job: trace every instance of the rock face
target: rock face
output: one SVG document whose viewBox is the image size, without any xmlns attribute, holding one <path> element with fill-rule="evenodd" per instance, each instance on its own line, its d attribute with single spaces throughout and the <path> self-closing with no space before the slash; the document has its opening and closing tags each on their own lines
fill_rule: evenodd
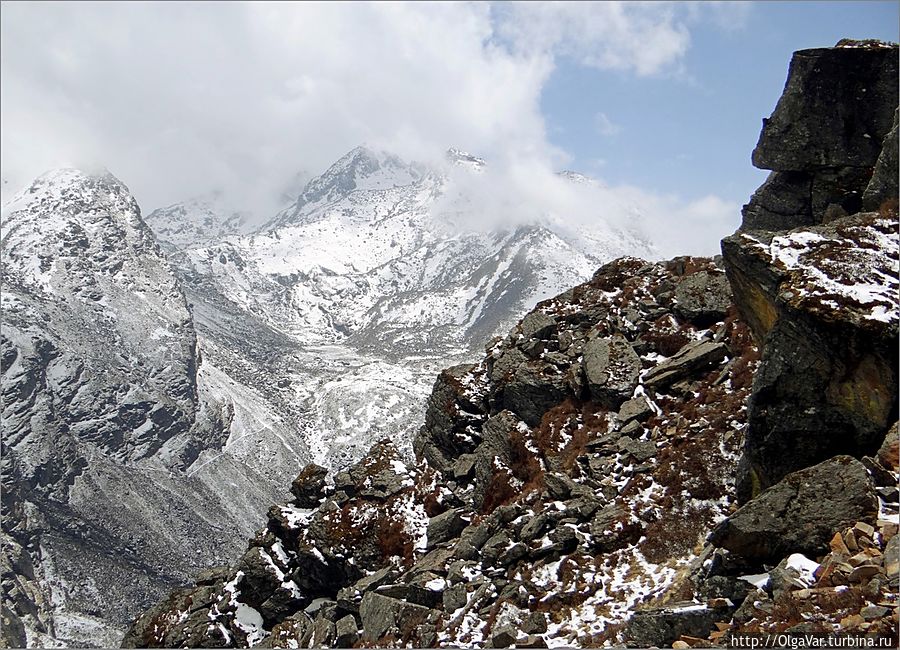
<svg viewBox="0 0 900 650">
<path fill-rule="evenodd" d="M 784 92 L 770 118 L 764 121 L 759 141 L 753 153 L 753 164 L 762 169 L 775 170 L 744 207 L 742 230 L 781 230 L 818 224 L 835 216 L 856 213 L 862 208 L 863 197 L 882 151 L 886 150 L 884 163 L 869 194 L 868 209 L 876 209 L 896 185 L 896 164 L 889 168 L 891 151 L 896 151 L 896 130 L 885 140 L 891 130 L 898 101 L 898 67 L 897 46 L 879 43 L 844 41 L 836 47 L 805 50 L 794 53 Z"/>
<path fill-rule="evenodd" d="M 801 553 L 814 557 L 826 552 L 830 541 L 835 533 L 859 521 L 874 523 L 879 509 L 875 489 L 862 463 L 848 456 L 837 456 L 815 466 L 789 474 L 777 484 L 763 492 L 722 523 L 712 534 L 710 541 L 717 546 L 725 548 L 745 558 L 773 560 L 795 553 Z"/>
<path fill-rule="evenodd" d="M 794 471 L 842 453 L 859 457 L 876 451 L 889 425 L 897 419 L 898 251 L 896 201 L 896 140 L 897 80 L 897 46 L 846 41 L 834 48 L 796 52 L 784 94 L 770 119 L 765 122 L 753 159 L 755 165 L 775 170 L 745 208 L 741 231 L 721 242 L 725 267 L 739 309 L 763 349 L 762 365 L 757 373 L 738 487 L 739 498 L 744 501 Z M 859 213 L 867 190 L 867 204 L 882 212 Z"/>
<path fill-rule="evenodd" d="M 241 548 L 224 530 L 253 532 L 262 508 L 286 488 L 261 485 L 223 454 L 219 465 L 206 463 L 225 442 L 229 412 L 203 392 L 204 367 L 186 297 L 126 186 L 109 174 L 90 174 L 70 169 L 47 173 L 3 207 L 2 332 L 0 339 L 2 382 L 2 489 L 4 553 L 13 568 L 3 574 L 3 630 L 9 646 L 116 645 L 136 612 L 209 564 L 222 563 Z M 189 467 L 207 466 L 199 475 Z"/>
</svg>

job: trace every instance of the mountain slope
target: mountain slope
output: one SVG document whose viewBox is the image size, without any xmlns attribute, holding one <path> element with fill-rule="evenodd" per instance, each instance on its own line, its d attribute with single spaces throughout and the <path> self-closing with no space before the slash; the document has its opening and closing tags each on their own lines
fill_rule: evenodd
<svg viewBox="0 0 900 650">
<path fill-rule="evenodd" d="M 61 170 L 43 176 L 3 207 L 3 277 L 2 384 L 4 555 L 7 559 L 29 557 L 32 589 L 16 588 L 4 573 L 4 622 L 21 633 L 10 645 L 108 645 L 116 643 L 123 625 L 142 602 L 181 582 L 199 568 L 228 558 L 236 550 L 230 531 L 251 530 L 258 524 L 258 509 L 280 493 L 271 482 L 224 451 L 234 410 L 201 386 L 208 371 L 197 351 L 197 338 L 185 296 L 126 187 L 111 175 L 90 175 L 74 170 Z M 195 472 L 187 468 L 215 452 L 218 460 Z"/>
</svg>

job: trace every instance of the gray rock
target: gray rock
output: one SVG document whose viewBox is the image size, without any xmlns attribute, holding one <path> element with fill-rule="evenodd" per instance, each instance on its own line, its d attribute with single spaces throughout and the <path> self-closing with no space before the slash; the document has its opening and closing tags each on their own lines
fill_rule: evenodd
<svg viewBox="0 0 900 650">
<path fill-rule="evenodd" d="M 464 511 L 461 509 L 452 509 L 429 519 L 427 527 L 427 548 L 433 548 L 439 544 L 450 540 L 458 536 L 463 529 L 468 525 L 468 520 L 462 517 Z"/>
<path fill-rule="evenodd" d="M 705 326 L 723 320 L 732 300 L 731 290 L 724 272 L 700 271 L 682 277 L 676 286 L 674 311 L 681 317 L 699 326 Z"/>
<path fill-rule="evenodd" d="M 291 484 L 291 492 L 294 496 L 296 505 L 302 508 L 312 508 L 317 507 L 325 495 L 326 481 L 328 469 L 312 463 L 304 468 Z"/>
<path fill-rule="evenodd" d="M 334 646 L 340 648 L 348 648 L 353 647 L 359 637 L 357 625 L 355 619 L 352 615 L 348 615 L 339 619 L 335 624 L 335 637 Z"/>
<path fill-rule="evenodd" d="M 709 634 L 716 621 L 727 621 L 731 613 L 731 608 L 712 609 L 690 602 L 663 608 L 648 609 L 636 612 L 627 624 L 625 635 L 628 645 L 634 647 L 670 647 L 682 635 L 704 638 Z"/>
<path fill-rule="evenodd" d="M 652 407 L 646 397 L 640 395 L 632 399 L 625 401 L 620 408 L 617 417 L 620 423 L 625 424 L 634 421 L 642 422 L 649 418 L 653 413 Z"/>
<path fill-rule="evenodd" d="M 632 395 L 638 383 L 638 378 L 642 369 L 640 359 L 626 339 L 619 334 L 608 338 L 590 338 L 585 345 L 583 365 L 588 387 L 592 398 L 608 408 L 617 408 Z"/>
<path fill-rule="evenodd" d="M 360 605 L 360 616 L 362 623 L 363 638 L 372 641 L 376 641 L 392 631 L 401 634 L 408 632 L 427 620 L 432 612 L 429 608 L 395 599 L 373 592 L 367 592 L 364 596 Z"/>
<path fill-rule="evenodd" d="M 771 117 L 764 121 L 762 132 L 752 158 L 755 167 L 783 171 L 845 166 L 870 167 L 875 165 L 885 136 L 891 128 L 893 114 L 898 102 L 898 82 L 897 51 L 896 47 L 819 48 L 795 52 L 791 62 L 785 89 Z"/>
<path fill-rule="evenodd" d="M 523 336 L 525 340 L 534 339 L 547 339 L 556 332 L 556 320 L 543 312 L 533 311 L 526 316 L 522 321 L 520 325 Z"/>
<path fill-rule="evenodd" d="M 762 349 L 762 359 L 754 377 L 753 398 L 748 405 L 748 425 L 737 482 L 739 501 L 743 503 L 790 472 L 813 465 L 841 452 L 859 457 L 872 453 L 897 415 L 898 348 L 896 326 L 869 318 L 872 304 L 861 305 L 848 298 L 821 299 L 816 296 L 829 295 L 828 283 L 817 278 L 838 277 L 846 284 L 866 284 L 866 278 L 892 274 L 888 255 L 867 243 L 895 231 L 869 214 L 860 214 L 804 230 L 828 242 L 828 250 L 804 257 L 796 269 L 788 270 L 754 240 L 738 234 L 722 241 L 724 262 L 734 293 L 736 306 Z"/>
<path fill-rule="evenodd" d="M 874 522 L 878 509 L 874 486 L 861 463 L 849 456 L 838 456 L 807 469 L 792 473 L 739 509 L 715 529 L 710 537 L 710 542 L 748 559 L 778 559 L 797 552 L 812 556 L 827 552 L 828 544 L 834 533 L 859 521 Z"/>
<path fill-rule="evenodd" d="M 713 367 L 718 364 L 726 357 L 728 350 L 724 344 L 707 341 L 697 341 L 685 345 L 677 354 L 647 371 L 644 377 L 644 384 L 655 390 L 662 390 L 678 381 L 695 375 L 701 370 Z"/>
</svg>

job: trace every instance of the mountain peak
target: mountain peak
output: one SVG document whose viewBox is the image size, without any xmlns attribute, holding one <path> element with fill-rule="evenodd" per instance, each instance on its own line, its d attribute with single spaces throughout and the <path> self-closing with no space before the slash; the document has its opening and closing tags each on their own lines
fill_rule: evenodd
<svg viewBox="0 0 900 650">
<path fill-rule="evenodd" d="M 69 214 L 95 211 L 99 207 L 139 213 L 139 209 L 127 186 L 106 169 L 90 170 L 68 167 L 48 171 L 35 179 L 30 186 L 19 192 L 3 205 L 2 212 L 4 221 L 11 215 L 18 212 L 37 210 L 44 212 L 60 211 Z"/>
<path fill-rule="evenodd" d="M 461 150 L 451 147 L 446 152 L 446 157 L 449 162 L 456 165 L 470 167 L 477 169 L 482 169 L 486 164 L 485 160 Z"/>
</svg>

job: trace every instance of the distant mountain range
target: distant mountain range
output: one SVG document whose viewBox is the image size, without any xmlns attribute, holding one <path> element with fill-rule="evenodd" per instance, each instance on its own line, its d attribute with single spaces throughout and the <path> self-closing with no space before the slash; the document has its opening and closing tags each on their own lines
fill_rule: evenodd
<svg viewBox="0 0 900 650">
<path fill-rule="evenodd" d="M 334 468 L 358 459 L 375 439 L 391 436 L 407 453 L 435 375 L 450 359 L 466 357 L 536 303 L 586 279 L 600 263 L 624 254 L 649 255 L 652 246 L 636 232 L 612 228 L 599 215 L 591 231 L 576 239 L 549 220 L 507 227 L 470 227 L 472 199 L 454 181 L 458 174 L 482 174 L 485 162 L 453 149 L 441 169 L 403 161 L 392 155 L 357 147 L 307 184 L 296 200 L 261 227 L 214 195 L 154 210 L 144 218 L 125 185 L 112 176 L 61 170 L 43 176 L 3 206 L 3 412 L 4 550 L 6 558 L 33 558 L 33 572 L 22 574 L 19 595 L 31 613 L 22 619 L 31 644 L 114 644 L 136 612 L 200 568 L 231 559 L 270 503 L 280 501 L 296 471 L 311 459 Z"/>
</svg>

